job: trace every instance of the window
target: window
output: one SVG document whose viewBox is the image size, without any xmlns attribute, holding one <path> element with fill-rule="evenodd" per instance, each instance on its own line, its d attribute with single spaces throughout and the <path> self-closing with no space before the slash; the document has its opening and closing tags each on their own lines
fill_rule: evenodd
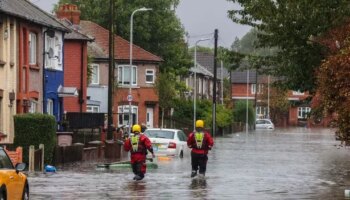
<svg viewBox="0 0 350 200">
<path fill-rule="evenodd" d="M 118 66 L 118 83 L 121 85 L 130 85 L 130 75 L 132 75 L 132 85 L 137 85 L 137 70 L 136 66 L 132 66 L 131 68 L 131 70 L 129 65 L 120 65 L 122 66 Z"/>
<path fill-rule="evenodd" d="M 91 80 L 91 84 L 99 84 L 99 65 L 97 64 L 92 64 L 92 71 Z"/>
<path fill-rule="evenodd" d="M 36 113 L 37 111 L 37 106 L 38 108 L 37 103 L 38 105 L 37 101 L 33 100 L 31 100 L 30 103 L 30 107 L 28 112 L 31 113 Z"/>
<path fill-rule="evenodd" d="M 118 126 L 127 125 L 129 124 L 129 105 L 126 105 L 122 106 L 118 106 Z M 138 107 L 136 106 L 132 106 L 132 123 L 134 124 L 138 123 Z"/>
<path fill-rule="evenodd" d="M 257 118 L 264 118 L 267 114 L 267 107 L 259 106 L 257 106 L 256 109 L 256 114 Z"/>
<path fill-rule="evenodd" d="M 295 95 L 304 95 L 306 93 L 298 91 L 293 91 L 292 94 Z"/>
<path fill-rule="evenodd" d="M 48 99 L 47 102 L 47 113 L 51 115 L 54 115 L 54 107 L 53 100 L 52 99 Z"/>
<path fill-rule="evenodd" d="M 185 141 L 183 142 L 187 141 L 187 138 L 184 132 L 183 131 L 179 131 L 178 133 L 178 137 L 180 141 Z"/>
<path fill-rule="evenodd" d="M 0 169 L 14 169 L 13 165 L 10 159 L 6 154 L 4 150 L 0 150 Z"/>
<path fill-rule="evenodd" d="M 258 84 L 258 88 L 256 88 L 256 84 L 251 84 L 251 94 L 255 94 L 257 91 L 257 94 L 263 94 L 263 84 Z"/>
<path fill-rule="evenodd" d="M 146 72 L 146 83 L 154 83 L 155 75 L 155 71 L 152 69 L 147 69 Z"/>
<path fill-rule="evenodd" d="M 86 112 L 93 113 L 99 113 L 99 106 L 96 106 L 88 105 L 86 111 Z"/>
<path fill-rule="evenodd" d="M 310 107 L 298 107 L 298 119 L 305 119 L 307 118 L 309 113 L 310 113 L 311 109 Z"/>
<path fill-rule="evenodd" d="M 36 60 L 37 52 L 37 35 L 35 33 L 31 32 L 30 31 L 29 36 L 29 64 L 34 65 L 37 63 L 37 58 Z"/>
<path fill-rule="evenodd" d="M 51 68 L 53 69 L 54 67 L 54 63 L 53 58 L 50 57 L 49 52 L 53 51 L 51 52 L 55 53 L 53 52 L 54 50 L 54 39 L 48 36 L 46 36 L 46 44 L 47 48 L 46 46 L 45 60 L 45 64 L 47 68 Z"/>
<path fill-rule="evenodd" d="M 45 67 L 48 68 L 58 70 L 62 70 L 62 49 L 63 47 L 62 42 L 62 38 L 60 33 L 56 32 L 55 31 L 55 35 L 57 36 L 51 37 L 46 34 L 45 49 Z"/>
</svg>

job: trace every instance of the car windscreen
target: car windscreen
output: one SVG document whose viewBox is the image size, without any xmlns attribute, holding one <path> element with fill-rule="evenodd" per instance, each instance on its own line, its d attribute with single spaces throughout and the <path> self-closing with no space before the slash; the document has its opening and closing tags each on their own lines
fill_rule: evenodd
<svg viewBox="0 0 350 200">
<path fill-rule="evenodd" d="M 157 130 L 146 130 L 145 133 L 147 137 L 152 138 L 161 138 L 170 139 L 174 139 L 174 133 L 173 131 Z"/>
</svg>

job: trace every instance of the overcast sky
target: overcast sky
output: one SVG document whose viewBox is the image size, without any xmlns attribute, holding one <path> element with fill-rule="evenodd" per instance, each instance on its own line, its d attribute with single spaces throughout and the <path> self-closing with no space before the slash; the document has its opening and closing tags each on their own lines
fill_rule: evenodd
<svg viewBox="0 0 350 200">
<path fill-rule="evenodd" d="M 218 44 L 220 46 L 230 47 L 236 37 L 240 38 L 250 30 L 250 27 L 246 26 L 239 25 L 232 22 L 227 16 L 227 11 L 233 8 L 238 8 L 233 3 L 226 0 L 181 0 L 180 4 L 176 10 L 177 14 L 185 28 L 185 29 L 188 34 L 188 40 L 191 46 L 199 39 L 208 37 L 213 38 L 214 29 L 218 29 L 219 33 L 219 37 Z M 37 5 L 45 11 L 49 12 L 53 9 L 53 5 L 59 1 L 57 0 L 29 0 Z M 202 42 L 198 45 L 213 47 L 214 43 L 214 39 Z"/>
</svg>

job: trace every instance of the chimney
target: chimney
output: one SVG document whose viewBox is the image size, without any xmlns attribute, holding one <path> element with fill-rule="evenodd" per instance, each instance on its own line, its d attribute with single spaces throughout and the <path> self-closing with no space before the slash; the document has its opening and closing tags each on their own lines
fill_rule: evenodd
<svg viewBox="0 0 350 200">
<path fill-rule="evenodd" d="M 60 5 L 57 12 L 56 13 L 57 18 L 62 19 L 66 18 L 66 19 L 70 20 L 71 23 L 75 25 L 79 25 L 80 23 L 80 15 L 81 13 L 77 6 L 73 4 L 63 4 L 65 5 Z"/>
</svg>

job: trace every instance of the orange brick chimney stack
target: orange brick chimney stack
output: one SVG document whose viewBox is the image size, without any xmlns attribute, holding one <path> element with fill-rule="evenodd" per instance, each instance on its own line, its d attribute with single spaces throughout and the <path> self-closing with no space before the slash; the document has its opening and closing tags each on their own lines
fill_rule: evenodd
<svg viewBox="0 0 350 200">
<path fill-rule="evenodd" d="M 57 12 L 56 13 L 57 18 L 62 19 L 66 18 L 66 19 L 70 20 L 71 23 L 75 25 L 79 25 L 80 23 L 80 17 L 81 13 L 77 6 L 73 4 L 63 4 L 65 5 L 60 5 Z"/>
</svg>

